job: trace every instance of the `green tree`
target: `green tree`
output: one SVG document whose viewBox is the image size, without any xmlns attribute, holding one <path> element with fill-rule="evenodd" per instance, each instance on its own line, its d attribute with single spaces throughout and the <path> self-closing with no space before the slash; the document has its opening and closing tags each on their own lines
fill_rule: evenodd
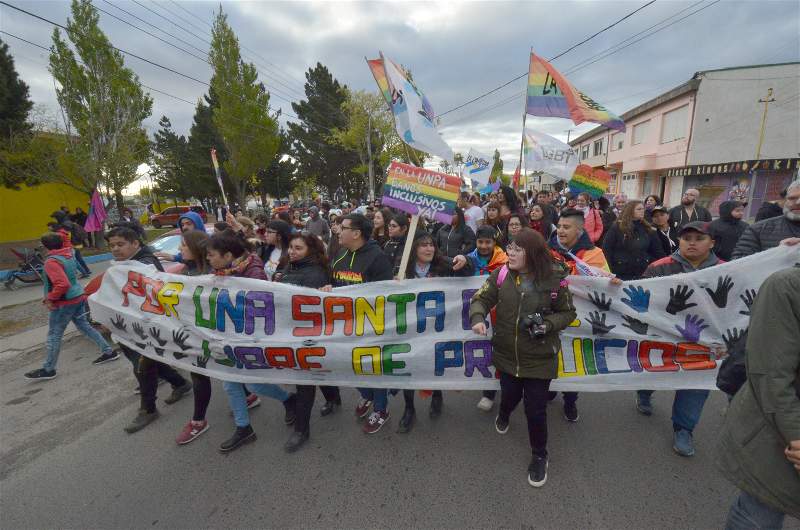
<svg viewBox="0 0 800 530">
<path fill-rule="evenodd" d="M 299 184 L 297 167 L 292 158 L 288 156 L 291 142 L 287 132 L 282 128 L 279 133 L 280 137 L 280 145 L 276 156 L 268 168 L 259 171 L 257 181 L 257 190 L 262 201 L 265 205 L 268 195 L 279 199 L 285 196 Z"/>
<path fill-rule="evenodd" d="M 234 191 L 235 200 L 244 208 L 247 192 L 254 188 L 257 173 L 271 164 L 277 152 L 280 140 L 278 134 L 277 115 L 273 116 L 269 113 L 270 96 L 263 84 L 258 82 L 258 76 L 255 65 L 242 61 L 238 39 L 227 22 L 227 17 L 220 8 L 214 23 L 209 58 L 213 71 L 211 85 L 218 99 L 218 106 L 213 108 L 213 122 L 223 139 L 229 158 L 222 163 Z"/>
<path fill-rule="evenodd" d="M 188 171 L 188 164 L 189 154 L 187 141 L 185 137 L 174 132 L 170 120 L 163 115 L 159 123 L 160 129 L 154 134 L 153 150 L 153 158 L 151 166 L 158 192 L 170 197 L 186 200 L 194 195 L 194 185 L 192 175 Z"/>
<path fill-rule="evenodd" d="M 210 155 L 211 148 L 216 149 L 218 159 L 222 165 L 220 169 L 223 175 L 223 181 L 229 181 L 225 173 L 224 164 L 228 157 L 225 145 L 213 121 L 214 108 L 218 107 L 218 102 L 214 90 L 209 88 L 209 93 L 202 98 L 197 104 L 187 144 L 187 172 L 192 178 L 192 187 L 196 197 L 209 201 L 213 199 L 222 199 Z M 228 186 L 226 192 L 233 193 L 232 189 Z"/>
<path fill-rule="evenodd" d="M 122 190 L 137 178 L 136 168 L 149 159 L 149 142 L 141 122 L 151 114 L 152 98 L 144 92 L 136 74 L 124 65 L 122 54 L 113 48 L 109 40 L 99 27 L 99 15 L 89 0 L 73 0 L 71 7 L 72 18 L 67 21 L 66 36 L 76 51 L 77 55 L 63 38 L 60 30 L 55 28 L 52 37 L 53 43 L 50 56 L 50 71 L 60 87 L 56 89 L 57 98 L 65 117 L 68 139 L 76 160 L 80 160 L 86 181 L 94 190 L 101 182 L 113 191 L 118 209 L 123 209 Z M 62 177 L 54 175 L 57 180 Z"/>
<path fill-rule="evenodd" d="M 10 55 L 8 45 L 0 39 L 0 138 L 7 141 L 14 136 L 23 135 L 30 132 L 31 126 L 28 120 L 33 104 L 29 97 L 29 86 L 20 79 L 16 70 L 13 57 Z"/>
</svg>

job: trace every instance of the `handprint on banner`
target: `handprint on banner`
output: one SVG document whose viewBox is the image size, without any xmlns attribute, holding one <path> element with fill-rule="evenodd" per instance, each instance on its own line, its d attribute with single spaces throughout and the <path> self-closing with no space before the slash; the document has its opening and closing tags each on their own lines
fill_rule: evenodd
<svg viewBox="0 0 800 530">
<path fill-rule="evenodd" d="M 192 347 L 188 345 L 187 346 L 186 342 L 189 338 L 189 334 L 184 331 L 172 331 L 173 342 L 180 348 L 184 351 L 189 349 Z"/>
<path fill-rule="evenodd" d="M 605 293 L 598 293 L 596 290 L 593 294 L 589 294 L 588 298 L 598 309 L 602 311 L 609 311 L 613 300 L 614 299 L 610 298 L 606 299 Z"/>
<path fill-rule="evenodd" d="M 137 321 L 132 324 L 132 328 L 133 332 L 143 340 L 147 340 L 148 337 L 143 328 Z"/>
<path fill-rule="evenodd" d="M 723 340 L 725 344 L 728 351 L 730 351 L 738 341 L 746 337 L 747 332 L 747 328 L 740 330 L 736 328 L 731 329 L 727 329 L 725 334 L 723 336 Z"/>
<path fill-rule="evenodd" d="M 750 316 L 751 314 L 751 309 L 755 299 L 757 293 L 755 289 L 747 289 L 744 293 L 740 295 L 740 298 L 747 308 L 738 312 L 743 315 Z"/>
<path fill-rule="evenodd" d="M 718 277 L 717 286 L 715 290 L 708 288 L 704 288 L 717 307 L 722 308 L 726 307 L 728 298 L 728 295 L 734 284 L 730 276 Z"/>
<path fill-rule="evenodd" d="M 163 347 L 167 342 L 167 340 L 166 339 L 162 339 L 160 335 L 160 330 L 154 327 L 149 328 L 150 336 L 157 342 L 159 346 Z"/>
<path fill-rule="evenodd" d="M 645 290 L 640 286 L 630 286 L 623 289 L 623 290 L 629 297 L 629 299 L 624 298 L 620 300 L 632 309 L 640 313 L 644 313 L 648 312 L 650 300 L 650 290 Z"/>
<path fill-rule="evenodd" d="M 685 327 L 682 329 L 679 325 L 675 325 L 675 327 L 685 340 L 691 342 L 698 342 L 700 337 L 701 332 L 709 326 L 704 323 L 705 321 L 698 315 L 687 315 L 685 318 Z"/>
<path fill-rule="evenodd" d="M 189 356 L 185 354 L 180 352 L 173 352 L 173 356 L 176 360 L 180 360 L 187 357 Z"/>
<path fill-rule="evenodd" d="M 626 323 L 623 324 L 624 327 L 627 327 L 636 333 L 642 335 L 647 335 L 648 328 L 648 324 L 637 319 L 624 315 L 622 315 L 622 318 Z"/>
<path fill-rule="evenodd" d="M 596 311 L 589 313 L 587 320 L 592 326 L 592 331 L 593 335 L 603 335 L 607 334 L 610 330 L 616 327 L 616 325 L 610 325 L 606 323 L 606 313 L 602 313 Z"/>
<path fill-rule="evenodd" d="M 116 320 L 112 318 L 111 320 L 111 324 L 116 328 L 122 331 L 127 331 L 127 326 L 125 323 L 125 321 L 121 315 L 116 315 Z"/>
<path fill-rule="evenodd" d="M 670 288 L 670 298 L 665 311 L 670 314 L 675 315 L 679 312 L 688 309 L 697 305 L 696 303 L 691 303 L 687 304 L 688 301 L 694 293 L 694 289 L 690 289 L 687 285 L 680 285 L 675 288 Z"/>
</svg>

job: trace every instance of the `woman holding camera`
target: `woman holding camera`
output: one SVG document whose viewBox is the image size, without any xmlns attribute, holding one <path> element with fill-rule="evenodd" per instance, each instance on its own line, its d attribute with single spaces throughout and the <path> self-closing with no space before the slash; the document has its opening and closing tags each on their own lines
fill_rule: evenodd
<svg viewBox="0 0 800 530">
<path fill-rule="evenodd" d="M 487 335 L 486 317 L 494 306 L 504 318 L 497 319 L 492 339 L 492 363 L 500 374 L 501 402 L 495 426 L 498 433 L 504 434 L 508 432 L 510 415 L 518 404 L 523 399 L 533 457 L 528 470 L 528 483 L 535 487 L 543 487 L 547 478 L 547 424 L 546 411 L 550 382 L 557 377 L 558 353 L 561 346 L 559 332 L 567 327 L 577 316 L 566 281 L 568 271 L 552 257 L 541 234 L 524 227 L 507 247 L 508 263 L 493 272 L 473 297 L 470 306 L 470 319 L 473 331 L 481 335 Z"/>
</svg>

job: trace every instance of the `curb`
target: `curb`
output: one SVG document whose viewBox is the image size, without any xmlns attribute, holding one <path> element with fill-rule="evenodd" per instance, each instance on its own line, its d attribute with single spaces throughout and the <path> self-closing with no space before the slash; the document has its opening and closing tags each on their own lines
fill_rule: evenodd
<svg viewBox="0 0 800 530">
<path fill-rule="evenodd" d="M 0 362 L 5 361 L 14 357 L 22 355 L 26 355 L 42 348 L 46 346 L 46 341 L 48 326 L 43 326 L 22 333 L 41 333 L 42 339 L 37 338 L 26 342 L 18 347 L 12 347 L 0 351 Z M 66 330 L 62 338 L 62 344 L 76 336 L 81 335 L 80 331 L 74 328 Z"/>
</svg>

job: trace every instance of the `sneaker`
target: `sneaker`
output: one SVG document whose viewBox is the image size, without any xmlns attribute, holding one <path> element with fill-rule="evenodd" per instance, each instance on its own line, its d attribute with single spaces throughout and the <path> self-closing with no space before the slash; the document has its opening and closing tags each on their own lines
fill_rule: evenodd
<svg viewBox="0 0 800 530">
<path fill-rule="evenodd" d="M 188 422 L 176 439 L 176 443 L 180 445 L 184 445 L 189 443 L 208 430 L 208 423 L 206 420 L 198 421 L 191 420 L 193 421 Z"/>
<path fill-rule="evenodd" d="M 289 395 L 288 399 L 283 402 L 285 408 L 285 412 L 284 423 L 287 425 L 291 425 L 295 423 L 296 417 L 296 405 L 297 397 L 295 393 Z"/>
<path fill-rule="evenodd" d="M 372 401 L 363 398 L 358 401 L 355 411 L 356 417 L 360 418 L 364 418 L 369 412 L 369 410 L 372 405 Z"/>
<path fill-rule="evenodd" d="M 29 380 L 48 380 L 56 378 L 56 370 L 48 371 L 42 368 L 35 370 L 31 371 L 24 374 L 24 377 Z"/>
<path fill-rule="evenodd" d="M 166 404 L 173 404 L 180 400 L 184 395 L 191 391 L 193 387 L 191 381 L 186 381 L 182 386 L 173 388 L 172 393 L 164 400 Z"/>
<path fill-rule="evenodd" d="M 253 441 L 257 438 L 256 434 L 253 430 L 251 425 L 244 427 L 237 427 L 233 435 L 227 440 L 222 443 L 219 448 L 219 451 L 225 453 L 232 451 L 245 444 Z"/>
<path fill-rule="evenodd" d="M 373 411 L 370 415 L 367 421 L 364 425 L 363 430 L 366 434 L 373 434 L 378 432 L 381 428 L 388 420 L 389 416 L 388 410 L 386 411 Z"/>
<path fill-rule="evenodd" d="M 91 363 L 94 365 L 99 365 L 104 363 L 118 360 L 120 357 L 118 350 L 114 350 L 110 352 L 102 354 L 96 359 Z"/>
<path fill-rule="evenodd" d="M 321 416 L 326 416 L 332 414 L 336 411 L 337 407 L 341 407 L 341 399 L 337 399 L 333 401 L 327 401 L 322 407 L 320 411 Z"/>
<path fill-rule="evenodd" d="M 140 409 L 136 417 L 124 429 L 127 433 L 132 434 L 142 429 L 157 419 L 159 415 L 158 409 L 148 413 L 145 409 Z"/>
<path fill-rule="evenodd" d="M 443 403 L 443 397 L 437 394 L 432 396 L 431 400 L 431 404 L 429 413 L 429 417 L 433 419 L 437 418 L 441 415 Z"/>
<path fill-rule="evenodd" d="M 651 401 L 651 395 L 643 395 L 637 393 L 636 402 L 636 408 L 638 412 L 646 416 L 651 416 L 653 411 Z"/>
<path fill-rule="evenodd" d="M 496 431 L 500 434 L 507 434 L 509 427 L 509 419 L 502 419 L 499 414 L 495 420 L 495 425 Z"/>
<path fill-rule="evenodd" d="M 290 437 L 287 441 L 284 446 L 284 450 L 288 453 L 292 453 L 297 451 L 309 438 L 309 432 L 301 432 L 293 431 Z"/>
<path fill-rule="evenodd" d="M 247 407 L 248 409 L 252 409 L 257 407 L 260 406 L 261 402 L 260 398 L 257 394 L 253 393 L 252 393 L 246 397 Z"/>
<path fill-rule="evenodd" d="M 567 421 L 572 422 L 577 422 L 579 418 L 578 410 L 576 404 L 572 403 L 564 403 L 564 416 Z"/>
<path fill-rule="evenodd" d="M 548 458 L 546 457 L 533 456 L 533 458 L 528 469 L 528 483 L 534 487 L 541 487 L 547 482 Z"/>
<path fill-rule="evenodd" d="M 476 407 L 485 412 L 490 412 L 493 407 L 494 401 L 484 396 L 480 400 Z"/>
<path fill-rule="evenodd" d="M 406 407 L 403 415 L 400 420 L 397 432 L 400 433 L 409 433 L 412 429 L 415 418 L 415 409 L 411 407 Z"/>
<path fill-rule="evenodd" d="M 692 434 L 690 431 L 683 429 L 679 429 L 674 432 L 673 447 L 674 451 L 681 456 L 690 457 L 696 453 L 693 445 L 693 439 Z"/>
</svg>

